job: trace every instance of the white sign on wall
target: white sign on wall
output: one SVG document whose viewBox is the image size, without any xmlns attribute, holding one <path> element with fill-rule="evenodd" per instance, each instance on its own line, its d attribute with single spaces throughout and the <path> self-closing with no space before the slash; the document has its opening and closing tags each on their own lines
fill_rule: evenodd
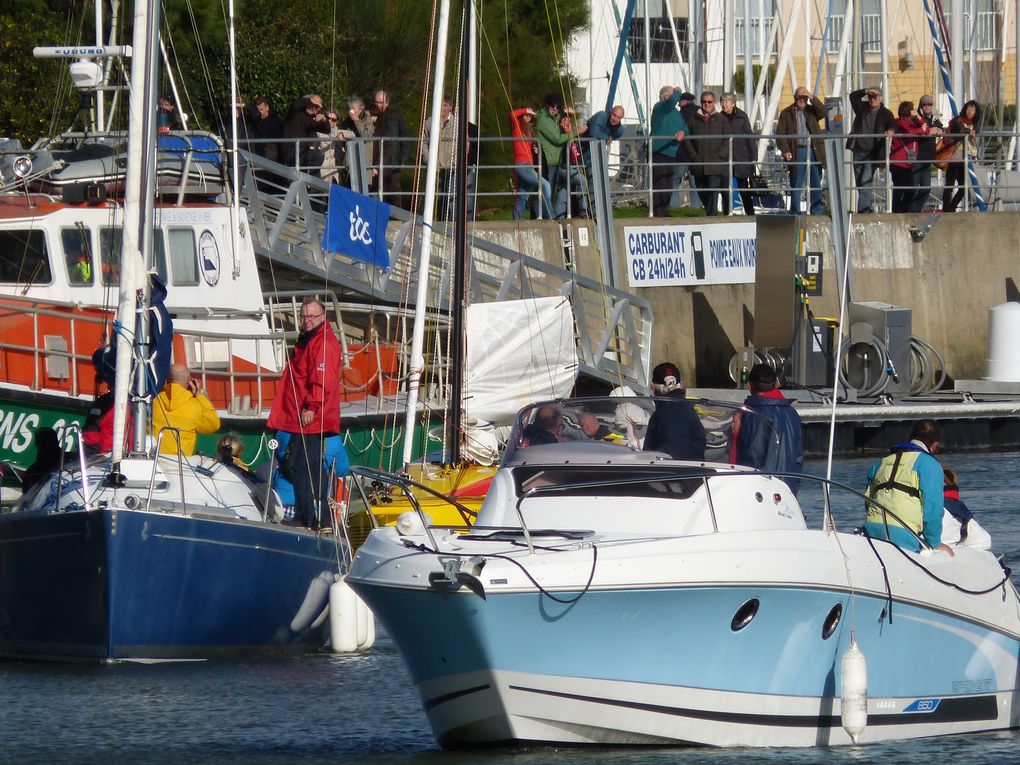
<svg viewBox="0 0 1020 765">
<path fill-rule="evenodd" d="M 629 287 L 670 286 L 683 286 L 705 284 L 753 283 L 755 278 L 756 248 L 756 227 L 754 221 L 730 224 L 694 225 L 630 226 L 624 227 L 624 245 L 627 262 Z"/>
</svg>

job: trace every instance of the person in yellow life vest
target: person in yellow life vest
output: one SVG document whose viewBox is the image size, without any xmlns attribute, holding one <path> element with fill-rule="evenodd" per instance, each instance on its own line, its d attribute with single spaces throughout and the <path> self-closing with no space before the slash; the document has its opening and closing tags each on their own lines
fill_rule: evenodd
<svg viewBox="0 0 1020 765">
<path fill-rule="evenodd" d="M 935 420 L 922 420 L 915 423 L 910 435 L 910 441 L 893 446 L 890 454 L 875 463 L 869 473 L 867 495 L 891 512 L 885 513 L 873 503 L 868 503 L 865 530 L 870 537 L 889 541 L 906 550 L 918 551 L 922 548 L 918 536 L 930 547 L 954 554 L 949 546 L 942 543 L 943 505 L 943 469 L 933 455 L 941 439 L 941 428 Z"/>
<path fill-rule="evenodd" d="M 92 285 L 92 269 L 91 260 L 87 252 L 79 251 L 68 256 L 67 261 L 69 281 L 73 285 Z"/>
<path fill-rule="evenodd" d="M 164 426 L 180 430 L 180 453 L 186 456 L 194 455 L 197 435 L 214 433 L 220 426 L 220 419 L 208 398 L 199 389 L 199 385 L 185 365 L 175 364 L 171 368 L 168 382 L 164 390 L 154 399 L 151 432 L 155 437 Z M 163 434 L 159 450 L 163 454 L 178 454 L 177 439 L 171 431 Z"/>
</svg>

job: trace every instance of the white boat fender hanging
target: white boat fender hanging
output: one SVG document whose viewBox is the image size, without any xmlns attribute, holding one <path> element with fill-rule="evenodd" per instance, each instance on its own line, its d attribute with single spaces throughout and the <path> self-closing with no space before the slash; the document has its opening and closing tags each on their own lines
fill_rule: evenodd
<svg viewBox="0 0 1020 765">
<path fill-rule="evenodd" d="M 323 571 L 311 582 L 302 603 L 291 622 L 290 627 L 291 631 L 296 634 L 301 634 L 321 621 L 322 617 L 326 610 L 329 589 L 332 585 L 334 574 L 328 571 Z"/>
<path fill-rule="evenodd" d="M 359 650 L 364 650 L 370 648 L 374 645 L 375 633 L 374 615 L 365 602 L 355 593 L 357 613 L 358 617 L 357 630 L 357 638 Z"/>
<path fill-rule="evenodd" d="M 355 652 L 358 648 L 358 624 L 357 597 L 353 590 L 344 579 L 339 579 L 330 586 L 329 595 L 330 625 L 330 638 L 333 651 L 340 653 Z"/>
<path fill-rule="evenodd" d="M 842 726 L 856 745 L 858 738 L 867 725 L 867 672 L 865 656 L 860 650 L 856 642 L 855 635 L 851 632 L 851 642 L 842 657 L 841 678 L 841 712 Z"/>
</svg>

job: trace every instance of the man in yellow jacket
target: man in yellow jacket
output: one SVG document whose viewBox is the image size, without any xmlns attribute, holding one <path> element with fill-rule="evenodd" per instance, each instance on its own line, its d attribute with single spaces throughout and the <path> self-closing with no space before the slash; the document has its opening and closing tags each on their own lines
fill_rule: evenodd
<svg viewBox="0 0 1020 765">
<path fill-rule="evenodd" d="M 151 433 L 156 436 L 163 427 L 175 428 L 180 431 L 180 453 L 186 456 L 194 455 L 197 434 L 212 434 L 220 428 L 220 419 L 208 398 L 200 392 L 198 384 L 185 365 L 176 364 L 171 367 L 168 384 L 153 402 Z M 173 433 L 168 431 L 163 435 L 159 451 L 164 454 L 178 454 L 177 440 Z"/>
</svg>

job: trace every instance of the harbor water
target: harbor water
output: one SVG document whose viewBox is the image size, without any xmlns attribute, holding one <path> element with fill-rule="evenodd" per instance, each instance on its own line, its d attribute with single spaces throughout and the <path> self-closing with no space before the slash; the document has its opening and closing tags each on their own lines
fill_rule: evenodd
<svg viewBox="0 0 1020 765">
<path fill-rule="evenodd" d="M 470 763 L 538 765 L 543 763 L 649 765 L 755 765 L 759 763 L 929 763 L 943 761 L 959 765 L 1020 762 L 1020 733 L 998 733 L 824 750 L 535 749 L 444 752 L 436 744 L 398 653 L 383 633 L 373 650 L 359 655 L 325 655 L 251 661 L 97 666 L 10 662 L 0 663 L 0 717 L 3 731 L 0 763 L 198 763 L 370 763 L 374 765 L 466 765 Z M 962 497 L 992 536 L 994 549 L 1014 568 L 1020 568 L 1020 494 L 1017 490 L 1020 453 L 941 454 L 942 463 L 959 471 Z M 871 460 L 839 460 L 832 479 L 860 488 Z M 848 505 L 836 508 L 841 528 L 853 524 L 861 508 Z M 818 491 L 805 487 L 801 496 L 807 506 L 817 499 Z M 809 473 L 824 475 L 825 463 L 813 462 L 806 467 Z"/>
</svg>

